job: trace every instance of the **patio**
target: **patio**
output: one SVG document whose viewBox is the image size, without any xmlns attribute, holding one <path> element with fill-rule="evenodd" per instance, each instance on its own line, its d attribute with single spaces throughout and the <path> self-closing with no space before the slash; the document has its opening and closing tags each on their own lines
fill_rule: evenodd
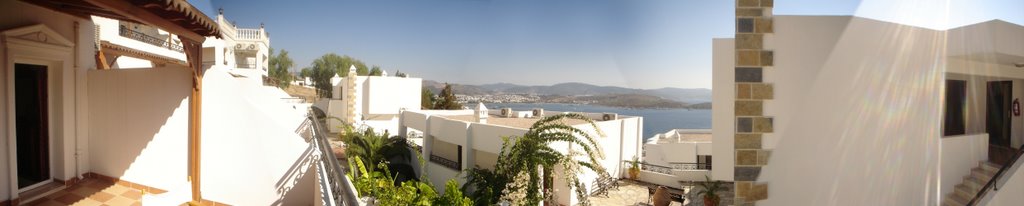
<svg viewBox="0 0 1024 206">
<path fill-rule="evenodd" d="M 653 203 L 649 199 L 650 195 L 647 187 L 655 187 L 658 185 L 647 183 L 624 180 L 620 180 L 618 189 L 609 189 L 607 197 L 601 195 L 591 196 L 590 200 L 593 205 L 625 206 L 628 205 L 645 205 Z M 671 202 L 670 206 L 683 206 L 683 203 L 675 202 Z M 689 203 L 689 198 L 684 202 Z"/>
<path fill-rule="evenodd" d="M 648 188 L 655 188 L 660 185 L 639 181 L 624 179 L 618 181 L 619 186 L 618 189 L 608 189 L 608 196 L 602 195 L 591 195 L 590 200 L 593 205 L 614 205 L 618 206 L 635 205 L 650 205 L 653 203 L 648 199 L 654 194 L 650 194 Z M 704 201 L 691 201 L 696 198 L 689 194 L 696 188 L 693 183 L 688 182 L 686 183 L 681 182 L 682 188 L 683 192 L 676 188 L 670 188 L 672 193 L 683 193 L 685 198 L 683 203 L 672 201 L 669 206 L 702 206 Z M 733 202 L 734 190 L 731 182 L 726 182 L 723 186 L 727 189 L 724 191 L 720 191 L 719 194 L 722 197 L 720 205 L 731 205 Z"/>
<path fill-rule="evenodd" d="M 23 205 L 35 206 L 64 205 L 81 205 L 85 206 L 90 205 L 141 205 L 141 200 L 144 193 L 140 190 L 131 188 L 127 186 L 118 184 L 111 182 L 94 178 L 88 178 L 80 183 L 75 185 L 53 193 Z"/>
</svg>

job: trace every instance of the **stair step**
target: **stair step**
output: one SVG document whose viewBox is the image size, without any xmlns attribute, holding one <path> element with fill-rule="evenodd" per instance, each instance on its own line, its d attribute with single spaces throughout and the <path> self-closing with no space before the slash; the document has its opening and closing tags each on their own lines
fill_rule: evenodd
<svg viewBox="0 0 1024 206">
<path fill-rule="evenodd" d="M 951 203 L 954 205 L 967 205 L 965 204 L 971 200 L 967 199 L 966 199 L 961 196 L 957 195 L 947 195 L 946 199 L 945 197 L 945 202 L 947 203 Z"/>
<path fill-rule="evenodd" d="M 986 182 L 994 176 L 996 174 L 993 172 L 987 171 L 983 169 L 977 168 L 971 170 L 971 174 L 969 175 L 976 177 L 980 180 L 986 181 Z"/>
<path fill-rule="evenodd" d="M 980 190 L 987 182 L 988 181 L 983 181 L 973 176 L 967 176 L 969 177 L 965 177 L 962 183 L 963 184 L 967 186 L 973 190 Z"/>
<path fill-rule="evenodd" d="M 991 171 L 993 174 L 997 172 L 1002 166 L 997 164 L 985 161 L 984 161 L 980 163 L 981 168 L 987 171 Z"/>
<path fill-rule="evenodd" d="M 974 196 L 980 191 L 976 189 L 973 189 L 963 184 L 959 184 L 955 186 L 954 191 L 952 194 L 961 194 L 965 196 L 965 197 L 970 196 Z"/>
</svg>

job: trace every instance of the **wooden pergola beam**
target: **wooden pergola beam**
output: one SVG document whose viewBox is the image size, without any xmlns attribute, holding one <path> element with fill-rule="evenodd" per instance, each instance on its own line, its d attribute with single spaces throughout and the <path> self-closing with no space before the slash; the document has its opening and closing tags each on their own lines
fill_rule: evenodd
<svg viewBox="0 0 1024 206">
<path fill-rule="evenodd" d="M 120 15 L 140 21 L 142 23 L 158 27 L 167 31 L 188 39 L 201 43 L 205 41 L 205 37 L 181 26 L 173 23 L 165 19 L 126 1 L 110 0 L 83 0 L 101 7 L 106 8 Z"/>
</svg>

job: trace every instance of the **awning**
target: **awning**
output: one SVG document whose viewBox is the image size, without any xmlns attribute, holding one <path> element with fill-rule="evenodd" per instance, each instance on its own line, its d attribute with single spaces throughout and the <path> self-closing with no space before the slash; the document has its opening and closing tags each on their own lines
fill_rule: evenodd
<svg viewBox="0 0 1024 206">
<path fill-rule="evenodd" d="M 162 63 L 167 63 L 176 64 L 184 66 L 188 66 L 188 63 L 182 60 L 167 57 L 140 50 L 127 47 L 111 43 L 107 41 L 101 41 L 100 44 L 104 51 L 108 52 L 112 54 L 133 57 L 152 61 Z"/>
<path fill-rule="evenodd" d="M 217 37 L 221 36 L 218 24 L 185 0 L 22 0 L 22 1 L 71 15 L 89 19 L 92 15 L 127 21 L 142 23 L 158 27 L 181 36 L 201 42 L 205 36 L 212 36 Z"/>
</svg>

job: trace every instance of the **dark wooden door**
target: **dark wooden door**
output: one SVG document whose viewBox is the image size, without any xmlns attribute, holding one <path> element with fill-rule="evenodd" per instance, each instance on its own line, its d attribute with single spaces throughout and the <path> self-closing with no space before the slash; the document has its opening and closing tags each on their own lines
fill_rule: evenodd
<svg viewBox="0 0 1024 206">
<path fill-rule="evenodd" d="M 48 124 L 47 73 L 46 66 L 26 64 L 15 64 L 15 120 L 16 126 L 18 185 L 19 189 L 33 185 L 50 179 L 50 168 Z"/>
<path fill-rule="evenodd" d="M 989 150 L 989 160 L 998 164 L 1004 164 L 1008 158 L 1004 151 L 1010 149 L 1011 123 L 1012 113 L 1011 109 L 1012 99 L 1012 81 L 994 81 L 987 84 L 986 113 L 986 129 L 989 136 L 990 149 Z"/>
</svg>

